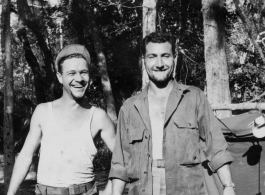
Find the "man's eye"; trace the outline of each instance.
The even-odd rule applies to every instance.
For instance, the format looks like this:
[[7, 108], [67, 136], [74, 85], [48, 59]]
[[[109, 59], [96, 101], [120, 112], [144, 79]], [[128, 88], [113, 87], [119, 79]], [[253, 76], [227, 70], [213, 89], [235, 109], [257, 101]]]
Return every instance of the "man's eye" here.
[[67, 74], [71, 76], [72, 76], [76, 73], [71, 72], [69, 73]]
[[90, 73], [86, 72], [81, 72], [82, 75], [88, 75]]

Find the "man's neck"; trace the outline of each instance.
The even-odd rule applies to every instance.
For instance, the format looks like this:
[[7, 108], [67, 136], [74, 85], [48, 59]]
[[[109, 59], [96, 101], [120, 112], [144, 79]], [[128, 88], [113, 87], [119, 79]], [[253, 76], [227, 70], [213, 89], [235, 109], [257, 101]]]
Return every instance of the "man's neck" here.
[[87, 107], [86, 104], [87, 106], [86, 100], [85, 102], [85, 98], [75, 99], [67, 97], [69, 96], [63, 95], [60, 99], [61, 104], [65, 106], [62, 106], [65, 108], [63, 109], [70, 110], [74, 110]]
[[163, 96], [168, 96], [172, 90], [173, 86], [173, 82], [174, 80], [172, 79], [167, 82], [168, 83], [163, 83], [163, 85], [160, 85], [155, 83], [151, 81], [150, 80], [148, 91], [149, 95], [160, 96], [160, 97]]

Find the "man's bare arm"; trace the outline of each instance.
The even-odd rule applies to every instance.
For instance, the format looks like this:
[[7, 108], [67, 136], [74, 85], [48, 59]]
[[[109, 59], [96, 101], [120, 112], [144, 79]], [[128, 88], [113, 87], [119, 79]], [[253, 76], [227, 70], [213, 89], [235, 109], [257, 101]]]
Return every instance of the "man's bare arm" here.
[[11, 179], [7, 195], [15, 195], [20, 185], [25, 178], [32, 162], [32, 159], [35, 152], [39, 146], [40, 145], [41, 135], [40, 121], [41, 117], [43, 117], [45, 113], [41, 113], [46, 105], [39, 105], [35, 110], [31, 119], [30, 129], [25, 142], [22, 149], [17, 158], [15, 163]]
[[[92, 125], [92, 131], [94, 131], [94, 134], [101, 132], [101, 137], [106, 144], [110, 151], [113, 152], [115, 141], [115, 127], [113, 123], [110, 118], [104, 110], [100, 109], [96, 109], [94, 115]], [[109, 180], [104, 190], [99, 192], [99, 194], [104, 195], [110, 195], [112, 190], [112, 184], [110, 180]]]
[[114, 178], [113, 180], [112, 178], [112, 195], [122, 195], [126, 182], [122, 180]]
[[218, 175], [223, 185], [225, 186], [226, 185], [230, 187], [225, 187], [224, 190], [223, 194], [226, 195], [235, 195], [235, 193], [234, 188], [230, 185], [233, 183], [231, 175], [230, 168], [228, 164], [226, 164], [224, 165], [217, 170]]
[[92, 129], [96, 129], [97, 131], [101, 131], [101, 137], [106, 144], [112, 153], [113, 151], [115, 140], [115, 127], [113, 123], [110, 118], [104, 110], [100, 109], [96, 109], [92, 126], [93, 126]]

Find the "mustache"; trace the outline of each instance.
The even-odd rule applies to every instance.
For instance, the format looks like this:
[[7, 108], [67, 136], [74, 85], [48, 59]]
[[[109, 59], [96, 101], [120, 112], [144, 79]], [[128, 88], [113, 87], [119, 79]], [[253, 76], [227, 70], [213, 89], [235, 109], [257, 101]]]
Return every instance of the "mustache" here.
[[87, 82], [83, 80], [79, 82], [78, 82], [82, 87], [86, 85], [88, 82]]

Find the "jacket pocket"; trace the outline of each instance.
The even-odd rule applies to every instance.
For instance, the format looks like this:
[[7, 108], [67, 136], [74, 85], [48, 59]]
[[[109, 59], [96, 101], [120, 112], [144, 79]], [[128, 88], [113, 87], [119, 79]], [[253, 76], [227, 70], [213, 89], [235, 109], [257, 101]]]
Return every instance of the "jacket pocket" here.
[[190, 167], [184, 166], [179, 166], [176, 184], [176, 192], [179, 192], [179, 194], [187, 194], [192, 195], [203, 194], [205, 193], [204, 188], [204, 180], [202, 172], [202, 168], [200, 164], [198, 164], [198, 165]]
[[179, 118], [174, 118], [174, 123], [173, 128], [175, 139], [175, 147], [177, 159], [179, 159], [179, 164], [187, 166], [192, 166], [197, 164], [200, 163], [200, 158], [199, 151], [200, 147], [199, 142], [199, 135], [197, 122], [193, 118], [189, 118], [177, 117]]
[[135, 127], [137, 126], [130, 125], [129, 128], [129, 142], [130, 144], [134, 144], [136, 142], [142, 141], [143, 139], [145, 128], [146, 127], [141, 126]]
[[175, 117], [174, 120], [175, 125], [178, 127], [184, 129], [182, 128], [189, 129], [198, 129], [198, 126], [196, 121], [195, 118], [187, 117], [189, 118], [179, 117]]

